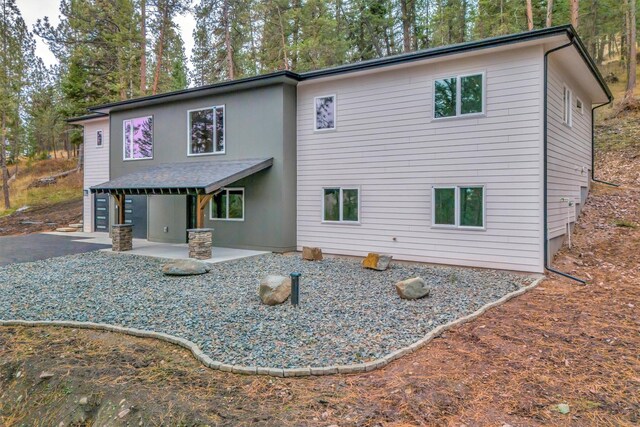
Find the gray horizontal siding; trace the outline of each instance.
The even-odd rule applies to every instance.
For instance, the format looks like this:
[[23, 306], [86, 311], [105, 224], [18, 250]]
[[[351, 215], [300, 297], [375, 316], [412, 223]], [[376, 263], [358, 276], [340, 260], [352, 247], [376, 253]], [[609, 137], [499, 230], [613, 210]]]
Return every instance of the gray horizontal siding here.
[[[325, 252], [361, 256], [370, 251], [389, 253], [398, 259], [540, 272], [542, 268], [541, 171], [542, 51], [536, 47], [429, 64], [419, 64], [406, 68], [305, 83], [298, 85], [298, 152], [297, 232], [298, 246], [321, 246]], [[431, 187], [437, 184], [482, 184], [486, 186], [486, 231], [431, 228]], [[485, 71], [487, 80], [486, 117], [439, 120], [432, 120], [432, 87], [434, 78], [473, 71]], [[326, 224], [321, 221], [322, 190], [323, 186], [357, 186], [361, 188], [360, 225]], [[313, 133], [313, 97], [327, 94], [337, 94], [337, 130], [333, 132]]]

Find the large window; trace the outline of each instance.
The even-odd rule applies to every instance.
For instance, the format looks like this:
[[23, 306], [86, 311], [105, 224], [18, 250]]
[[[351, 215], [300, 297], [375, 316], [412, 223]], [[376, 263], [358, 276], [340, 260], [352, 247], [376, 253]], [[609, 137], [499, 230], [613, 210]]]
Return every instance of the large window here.
[[478, 73], [479, 74], [464, 75], [434, 80], [434, 118], [442, 118], [484, 113], [484, 74]]
[[323, 188], [323, 221], [328, 222], [359, 222], [359, 189], [355, 188], [349, 188], [333, 187], [333, 188]]
[[153, 158], [153, 116], [142, 117], [124, 120], [123, 125], [124, 160], [134, 160], [149, 159]]
[[443, 186], [433, 188], [432, 201], [432, 223], [434, 226], [455, 227], [484, 228], [484, 186]]
[[314, 130], [319, 131], [335, 130], [336, 126], [336, 95], [328, 95], [326, 96], [321, 96], [314, 98], [315, 115], [314, 116]]
[[572, 101], [573, 95], [571, 90], [566, 86], [564, 86], [563, 93], [563, 123], [570, 127], [572, 126], [572, 113], [573, 115]]
[[210, 218], [213, 220], [231, 220], [240, 221], [244, 220], [244, 188], [224, 188], [222, 191], [214, 196], [210, 204]]
[[225, 106], [214, 106], [210, 107], [188, 111], [188, 139], [188, 155], [224, 154], [225, 150], [225, 120], [224, 116]]

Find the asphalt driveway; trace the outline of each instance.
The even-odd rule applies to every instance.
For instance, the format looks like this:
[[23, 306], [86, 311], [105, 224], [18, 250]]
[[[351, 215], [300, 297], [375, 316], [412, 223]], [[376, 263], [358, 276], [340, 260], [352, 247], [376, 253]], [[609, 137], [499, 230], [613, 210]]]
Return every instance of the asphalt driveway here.
[[88, 252], [110, 247], [110, 245], [80, 242], [78, 237], [41, 234], [24, 235], [0, 237], [0, 266], [16, 263], [21, 263], [74, 254]]

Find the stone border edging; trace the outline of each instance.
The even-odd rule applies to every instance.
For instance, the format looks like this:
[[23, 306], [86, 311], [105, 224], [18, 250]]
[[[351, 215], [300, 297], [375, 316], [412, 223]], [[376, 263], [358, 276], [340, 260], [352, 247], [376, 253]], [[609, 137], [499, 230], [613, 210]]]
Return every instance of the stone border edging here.
[[386, 366], [391, 362], [407, 354], [413, 353], [447, 330], [473, 320], [485, 313], [489, 309], [499, 306], [516, 297], [525, 293], [539, 285], [546, 277], [542, 276], [529, 285], [508, 294], [493, 302], [486, 304], [479, 309], [472, 313], [435, 328], [422, 338], [414, 343], [391, 353], [384, 357], [368, 362], [358, 364], [321, 367], [293, 368], [272, 368], [226, 364], [221, 362], [215, 361], [208, 356], [194, 343], [186, 339], [164, 333], [92, 322], [62, 321], [0, 320], [0, 326], [26, 326], [30, 327], [47, 326], [53, 326], [82, 329], [88, 329], [122, 333], [137, 337], [157, 339], [183, 347], [190, 351], [197, 360], [209, 368], [231, 373], [266, 375], [278, 377], [294, 377], [360, 373], [368, 372]]

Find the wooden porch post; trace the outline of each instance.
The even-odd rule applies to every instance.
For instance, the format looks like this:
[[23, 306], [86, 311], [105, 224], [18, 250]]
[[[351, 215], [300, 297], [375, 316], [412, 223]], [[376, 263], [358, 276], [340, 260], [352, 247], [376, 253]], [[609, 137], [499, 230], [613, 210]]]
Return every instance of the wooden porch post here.
[[205, 209], [207, 205], [211, 199], [213, 195], [211, 194], [197, 194], [197, 209], [196, 228], [204, 228], [204, 217]]
[[114, 199], [118, 208], [118, 224], [124, 224], [125, 222], [124, 201], [124, 195], [122, 194], [114, 194]]

